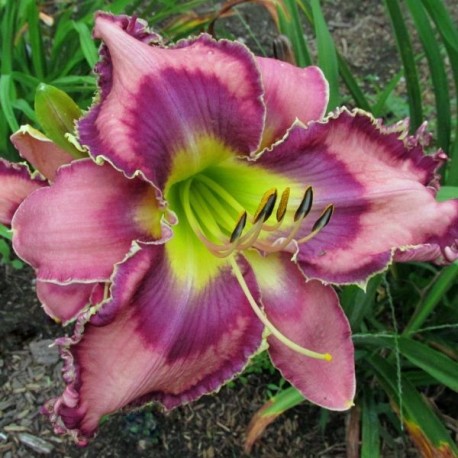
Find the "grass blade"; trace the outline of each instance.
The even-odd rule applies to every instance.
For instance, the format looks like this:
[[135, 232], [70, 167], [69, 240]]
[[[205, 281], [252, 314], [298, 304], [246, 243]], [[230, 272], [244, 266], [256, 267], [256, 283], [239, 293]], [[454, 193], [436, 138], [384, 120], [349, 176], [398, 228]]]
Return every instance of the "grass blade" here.
[[417, 307], [415, 312], [412, 318], [405, 328], [403, 335], [406, 336], [415, 332], [420, 328], [435, 308], [441, 301], [446, 293], [452, 286], [456, 284], [456, 280], [458, 276], [458, 263], [454, 263], [442, 269], [436, 280], [426, 295]]
[[458, 364], [439, 351], [433, 349], [427, 345], [405, 337], [401, 337], [398, 342], [401, 354], [414, 364], [432, 376], [440, 383], [455, 391], [458, 391]]
[[30, 0], [27, 9], [27, 17], [29, 41], [31, 49], [32, 64], [35, 74], [40, 80], [44, 79], [46, 71], [45, 67], [46, 63], [45, 58], [42, 38], [39, 20], [39, 12], [35, 0]]
[[[457, 456], [458, 452], [458, 448], [454, 443], [443, 424], [429, 405], [411, 383], [406, 379], [403, 380], [402, 387], [402, 393], [399, 393], [399, 388], [397, 384], [396, 369], [380, 357], [374, 355], [367, 360], [374, 372], [379, 383], [386, 392], [397, 410], [418, 449], [422, 452], [422, 456], [441, 457], [450, 457]], [[403, 413], [400, 412], [399, 398], [402, 394]]]
[[292, 44], [297, 64], [300, 67], [308, 66], [312, 64], [312, 60], [305, 40], [302, 26], [299, 15], [297, 4], [295, 0], [284, 0], [283, 5], [279, 3], [278, 10], [280, 33], [286, 35]]
[[440, 147], [447, 151], [449, 146], [451, 131], [451, 119], [450, 98], [448, 88], [448, 82], [444, 64], [438, 43], [433, 38], [435, 33], [429, 21], [428, 17], [421, 4], [416, 0], [406, 0], [408, 7], [413, 18], [428, 61], [435, 96], [437, 117], [437, 142]]
[[93, 68], [97, 62], [98, 58], [98, 53], [93, 39], [90, 31], [88, 27], [85, 23], [78, 21], [73, 21], [72, 23], [74, 28], [77, 32], [79, 36], [81, 48], [85, 58], [90, 67]]
[[376, 458], [380, 457], [380, 424], [376, 408], [376, 404], [371, 391], [365, 390], [362, 402], [362, 429], [361, 458]]
[[355, 102], [358, 107], [366, 111], [370, 112], [371, 108], [369, 103], [363, 92], [359, 86], [356, 79], [353, 75], [344, 57], [337, 52], [338, 66], [339, 72], [344, 82]]
[[385, 0], [385, 4], [389, 14], [393, 27], [394, 32], [404, 69], [404, 73], [406, 80], [411, 126], [411, 131], [415, 131], [423, 122], [423, 116], [420, 85], [414, 58], [413, 50], [409, 34], [403, 18], [400, 6], [397, 0]]
[[0, 105], [2, 106], [2, 110], [11, 131], [15, 132], [20, 127], [16, 119], [11, 101], [16, 98], [11, 96], [14, 92], [14, 87], [12, 83], [11, 75], [7, 74], [3, 74], [0, 78]]
[[458, 52], [458, 30], [451, 18], [451, 16], [444, 4], [441, 0], [421, 0], [421, 1], [438, 28], [446, 43]]
[[321, 9], [319, 0], [311, 0], [311, 4], [318, 50], [318, 64], [323, 71], [329, 83], [330, 92], [329, 95], [328, 111], [332, 110], [340, 104], [339, 83], [339, 71], [337, 55], [333, 39], [329, 31]]
[[376, 102], [372, 108], [372, 112], [375, 117], [379, 117], [383, 115], [384, 111], [385, 105], [389, 97], [393, 92], [400, 80], [403, 75], [403, 69], [395, 75], [392, 78], [385, 87], [385, 89], [380, 93]]
[[249, 453], [255, 442], [260, 438], [267, 426], [273, 422], [276, 418], [287, 410], [301, 404], [304, 400], [304, 398], [295, 388], [291, 387], [281, 392], [262, 406], [255, 414], [252, 418], [248, 427], [245, 443], [245, 452]]

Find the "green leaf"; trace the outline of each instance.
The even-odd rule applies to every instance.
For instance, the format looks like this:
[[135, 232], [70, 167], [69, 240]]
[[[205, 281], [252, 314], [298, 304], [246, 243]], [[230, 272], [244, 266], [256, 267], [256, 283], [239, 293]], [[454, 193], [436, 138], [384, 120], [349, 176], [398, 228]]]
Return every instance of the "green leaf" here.
[[297, 65], [300, 67], [311, 65], [312, 61], [304, 36], [303, 29], [298, 10], [296, 0], [284, 0], [284, 2], [279, 4], [277, 8], [279, 19], [279, 24], [280, 32], [288, 37], [292, 45]]
[[339, 82], [339, 71], [337, 55], [333, 39], [329, 31], [321, 9], [319, 0], [311, 0], [311, 4], [316, 37], [317, 41], [318, 55], [318, 65], [323, 71], [329, 83], [329, 95], [328, 112], [340, 105]]
[[442, 186], [439, 190], [437, 195], [436, 198], [438, 201], [445, 201], [450, 199], [454, 199], [458, 198], [458, 186]]
[[401, 354], [414, 364], [422, 369], [433, 377], [439, 382], [453, 390], [458, 392], [458, 364], [444, 354], [429, 347], [429, 346], [405, 337], [401, 337], [398, 341], [398, 343]]
[[365, 316], [372, 311], [375, 300], [375, 296], [382, 279], [382, 275], [378, 275], [369, 280], [365, 291], [355, 285], [344, 286], [341, 296], [341, 304], [348, 318], [352, 328], [355, 331], [359, 329], [362, 321]]
[[436, 24], [448, 45], [455, 49], [458, 53], [458, 30], [455, 25], [450, 14], [442, 1], [443, 0], [421, 0], [421, 1]]
[[0, 78], [0, 104], [2, 108], [3, 113], [11, 130], [14, 132], [19, 129], [19, 125], [14, 114], [12, 102], [15, 98], [15, 91], [12, 79], [10, 74], [3, 74]]
[[372, 108], [372, 112], [375, 117], [379, 117], [383, 115], [385, 105], [388, 99], [393, 92], [400, 80], [403, 75], [403, 69], [393, 76], [393, 78], [386, 85], [384, 89], [378, 96], [376, 102]]
[[377, 407], [371, 391], [365, 389], [362, 401], [362, 430], [361, 453], [361, 458], [376, 458], [380, 457], [380, 424], [378, 416]]
[[277, 394], [271, 401], [270, 406], [263, 411], [263, 415], [277, 415], [282, 413], [304, 402], [304, 397], [296, 388], [290, 387]]
[[12, 240], [12, 231], [5, 226], [1, 224], [0, 225], [0, 236], [9, 240]]
[[366, 111], [370, 112], [371, 108], [367, 99], [360, 87], [356, 79], [353, 75], [351, 71], [349, 66], [343, 56], [337, 53], [339, 73], [358, 107]]
[[451, 457], [458, 455], [458, 449], [444, 425], [429, 405], [411, 383], [405, 377], [402, 381], [402, 393], [400, 393], [397, 381], [397, 377], [396, 368], [378, 356], [374, 355], [366, 360], [371, 367], [381, 386], [385, 390], [403, 421], [420, 452], [424, 452], [423, 456]]
[[280, 415], [287, 410], [303, 402], [304, 398], [295, 388], [291, 387], [281, 392], [269, 401], [255, 413], [250, 422], [247, 432], [245, 444], [245, 452], [249, 453], [254, 443], [263, 433], [266, 427], [270, 424]]
[[45, 58], [40, 26], [39, 21], [39, 12], [35, 0], [29, 0], [27, 8], [27, 18], [29, 41], [33, 66], [36, 76], [43, 81], [45, 74]]
[[87, 25], [82, 22], [73, 21], [73, 26], [79, 35], [81, 48], [83, 52], [85, 58], [90, 67], [93, 68], [97, 62], [98, 58], [98, 54], [96, 46], [92, 38], [91, 33]]
[[415, 312], [410, 321], [406, 326], [402, 335], [408, 335], [414, 333], [420, 328], [436, 307], [441, 301], [443, 297], [450, 288], [455, 285], [458, 274], [458, 262], [455, 263], [443, 268], [433, 284], [416, 308]]
[[385, 0], [386, 5], [393, 27], [398, 48], [404, 68], [404, 73], [406, 80], [408, 98], [411, 124], [411, 131], [415, 131], [423, 122], [423, 117], [420, 85], [414, 58], [414, 54], [410, 38], [402, 13], [398, 0]]
[[52, 86], [43, 83], [38, 86], [35, 98], [35, 110], [38, 120], [46, 135], [57, 144], [75, 157], [83, 157], [84, 155], [73, 146], [66, 138], [66, 134], [74, 132], [74, 123], [82, 115], [81, 111], [74, 101], [64, 92]]
[[425, 12], [422, 5], [416, 0], [407, 0], [407, 4], [413, 18], [428, 61], [435, 96], [436, 106], [436, 112], [441, 115], [437, 117], [437, 141], [439, 146], [447, 151], [449, 146], [451, 131], [451, 119], [450, 98], [448, 88], [448, 82], [445, 68], [438, 43], [433, 38], [435, 33]]

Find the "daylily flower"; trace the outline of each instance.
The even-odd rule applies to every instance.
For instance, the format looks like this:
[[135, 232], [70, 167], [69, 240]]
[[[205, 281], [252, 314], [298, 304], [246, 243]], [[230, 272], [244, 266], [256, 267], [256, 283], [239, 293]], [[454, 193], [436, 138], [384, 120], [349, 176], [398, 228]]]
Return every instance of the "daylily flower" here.
[[60, 167], [51, 186], [33, 191], [18, 208], [12, 220], [14, 249], [36, 269], [37, 279], [52, 290], [87, 287], [85, 305], [72, 303], [68, 313], [64, 299], [52, 312], [65, 320], [76, 318], [74, 336], [58, 340], [65, 361], [64, 376], [67, 386], [61, 397], [50, 401], [45, 409], [58, 432], [70, 432], [81, 445], [88, 442], [103, 415], [154, 400], [171, 409], [215, 390], [239, 373], [262, 345], [264, 332], [273, 363], [311, 402], [336, 411], [350, 408], [355, 392], [354, 358], [349, 325], [330, 284], [362, 283], [396, 259], [450, 261], [458, 258], [458, 201], [436, 203], [437, 169], [446, 158], [442, 151], [428, 157], [423, 153], [424, 131], [409, 137], [404, 123], [388, 129], [365, 112], [342, 109], [324, 118], [328, 93], [327, 83], [317, 67], [302, 69], [270, 59], [254, 57], [243, 45], [202, 35], [167, 48], [136, 19], [97, 14], [94, 36], [104, 41], [98, 66], [100, 97], [78, 124], [79, 140], [92, 156]]

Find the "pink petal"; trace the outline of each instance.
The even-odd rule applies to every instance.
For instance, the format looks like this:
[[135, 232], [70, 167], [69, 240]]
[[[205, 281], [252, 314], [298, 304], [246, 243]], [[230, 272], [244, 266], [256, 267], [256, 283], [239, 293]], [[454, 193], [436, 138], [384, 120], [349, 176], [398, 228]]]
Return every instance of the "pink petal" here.
[[271, 255], [264, 258], [251, 256], [249, 260], [254, 269], [257, 281], [261, 289], [262, 302], [269, 320], [286, 336], [294, 342], [310, 350], [320, 353], [331, 353], [333, 360], [329, 361], [313, 359], [302, 355], [292, 350], [273, 336], [268, 337], [269, 352], [273, 362], [285, 378], [297, 388], [311, 402], [331, 410], [346, 410], [352, 406], [356, 387], [354, 361], [354, 353], [350, 327], [334, 290], [318, 281], [306, 281], [299, 269], [286, 254], [276, 256]]
[[[143, 248], [120, 266], [114, 279], [112, 298], [86, 325], [83, 334], [83, 321], [78, 322], [74, 339], [64, 339], [63, 357], [68, 361], [63, 375], [68, 385], [62, 396], [49, 402], [46, 409], [58, 432], [70, 431], [82, 444], [94, 433], [102, 416], [126, 406], [136, 406], [156, 399], [169, 409], [188, 402], [216, 389], [242, 369], [261, 341], [262, 327], [256, 318], [230, 270], [226, 267], [201, 290], [191, 283], [185, 284], [176, 277], [164, 253], [165, 247], [160, 245]], [[254, 276], [250, 273], [246, 275], [250, 286], [254, 287]]]
[[11, 136], [11, 140], [15, 147], [23, 158], [27, 160], [30, 164], [44, 176], [50, 180], [54, 180], [55, 174], [58, 168], [62, 165], [71, 162], [73, 157], [54, 143], [40, 132], [30, 126], [21, 126], [20, 130]]
[[0, 223], [9, 226], [14, 214], [21, 203], [30, 193], [46, 185], [46, 182], [39, 177], [32, 177], [27, 166], [23, 164], [18, 164], [10, 163], [0, 158]]
[[149, 46], [137, 38], [140, 30], [121, 23], [117, 18], [100, 12], [96, 18], [95, 37], [103, 40], [107, 48], [106, 59], [100, 67], [103, 71], [104, 81], [101, 99], [79, 123], [79, 132], [82, 143], [88, 147], [93, 158], [102, 155], [130, 176], [140, 169], [158, 188], [163, 189], [174, 165], [174, 158], [179, 154], [178, 162], [187, 156], [189, 163], [200, 163], [202, 152], [202, 141], [213, 140], [220, 145], [211, 153], [220, 161], [219, 150], [228, 150], [238, 154], [246, 154], [258, 148], [263, 125], [264, 105], [261, 99], [262, 91], [259, 74], [253, 56], [244, 46], [226, 41], [217, 42], [205, 35], [194, 40], [181, 42], [177, 46], [167, 49], [155, 46]]
[[59, 283], [82, 282], [97, 282], [109, 279], [115, 263], [121, 261], [128, 252], [134, 240], [152, 240], [160, 238], [160, 213], [151, 186], [140, 179], [129, 179], [108, 165], [99, 166], [88, 159], [82, 159], [60, 168], [52, 185], [35, 193], [25, 200], [16, 213], [12, 225], [14, 232], [13, 245], [18, 255], [35, 268], [39, 279]]
[[100, 288], [103, 290], [103, 285], [99, 283], [75, 283], [64, 285], [40, 281], [38, 280], [36, 286], [37, 296], [43, 306], [44, 310], [49, 316], [57, 321], [61, 322], [65, 325], [70, 321], [76, 318], [81, 311], [89, 304], [95, 304], [99, 301], [90, 300], [95, 296], [99, 296]]
[[336, 208], [329, 224], [310, 241], [301, 245], [297, 258], [306, 276], [336, 283], [346, 283], [364, 281], [373, 273], [385, 269], [392, 259], [392, 254], [396, 249], [404, 250], [426, 244], [438, 248], [430, 252], [432, 259], [453, 260], [456, 255], [456, 242], [458, 238], [458, 200], [437, 203], [435, 199], [437, 180], [436, 169], [445, 161], [443, 152], [430, 156], [424, 154], [419, 137], [407, 137], [406, 131], [385, 129], [367, 113], [342, 111], [323, 122], [312, 123], [306, 128], [296, 126], [286, 140], [260, 158], [259, 164], [289, 176], [292, 182], [302, 182], [304, 186], [312, 185], [315, 191], [314, 210], [304, 222], [299, 238], [309, 233], [313, 223], [326, 205], [331, 204]]
[[313, 120], [320, 120], [325, 114], [329, 96], [328, 84], [321, 70], [317, 67], [312, 66], [305, 68], [300, 68], [279, 60], [258, 57], [257, 62], [260, 69], [265, 92], [265, 99], [267, 110], [265, 127], [262, 144], [266, 148], [282, 137], [297, 118], [305, 124]]

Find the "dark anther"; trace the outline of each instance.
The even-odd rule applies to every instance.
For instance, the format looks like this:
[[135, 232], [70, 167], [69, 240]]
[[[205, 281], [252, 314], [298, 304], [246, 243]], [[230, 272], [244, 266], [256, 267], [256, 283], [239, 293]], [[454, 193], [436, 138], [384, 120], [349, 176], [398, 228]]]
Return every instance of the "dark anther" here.
[[257, 223], [261, 218], [264, 223], [270, 217], [274, 209], [277, 197], [277, 189], [271, 189], [264, 194], [259, 205], [257, 210], [254, 216], [254, 223]]
[[304, 194], [303, 198], [298, 208], [295, 213], [294, 218], [295, 222], [306, 217], [309, 213], [312, 207], [313, 201], [313, 190], [311, 186], [309, 186], [306, 190]]
[[264, 210], [260, 213], [263, 213], [263, 220], [264, 222], [268, 220], [272, 214], [276, 203], [277, 197], [277, 192], [275, 189], [275, 192], [271, 195], [269, 197], [265, 205]]
[[230, 243], [232, 243], [238, 239], [239, 239], [246, 225], [247, 219], [247, 213], [245, 210], [240, 216], [236, 225], [231, 235], [230, 239]]
[[334, 206], [332, 204], [328, 205], [320, 216], [314, 224], [312, 228], [312, 232], [318, 231], [324, 228], [329, 222], [332, 216], [334, 210]]

